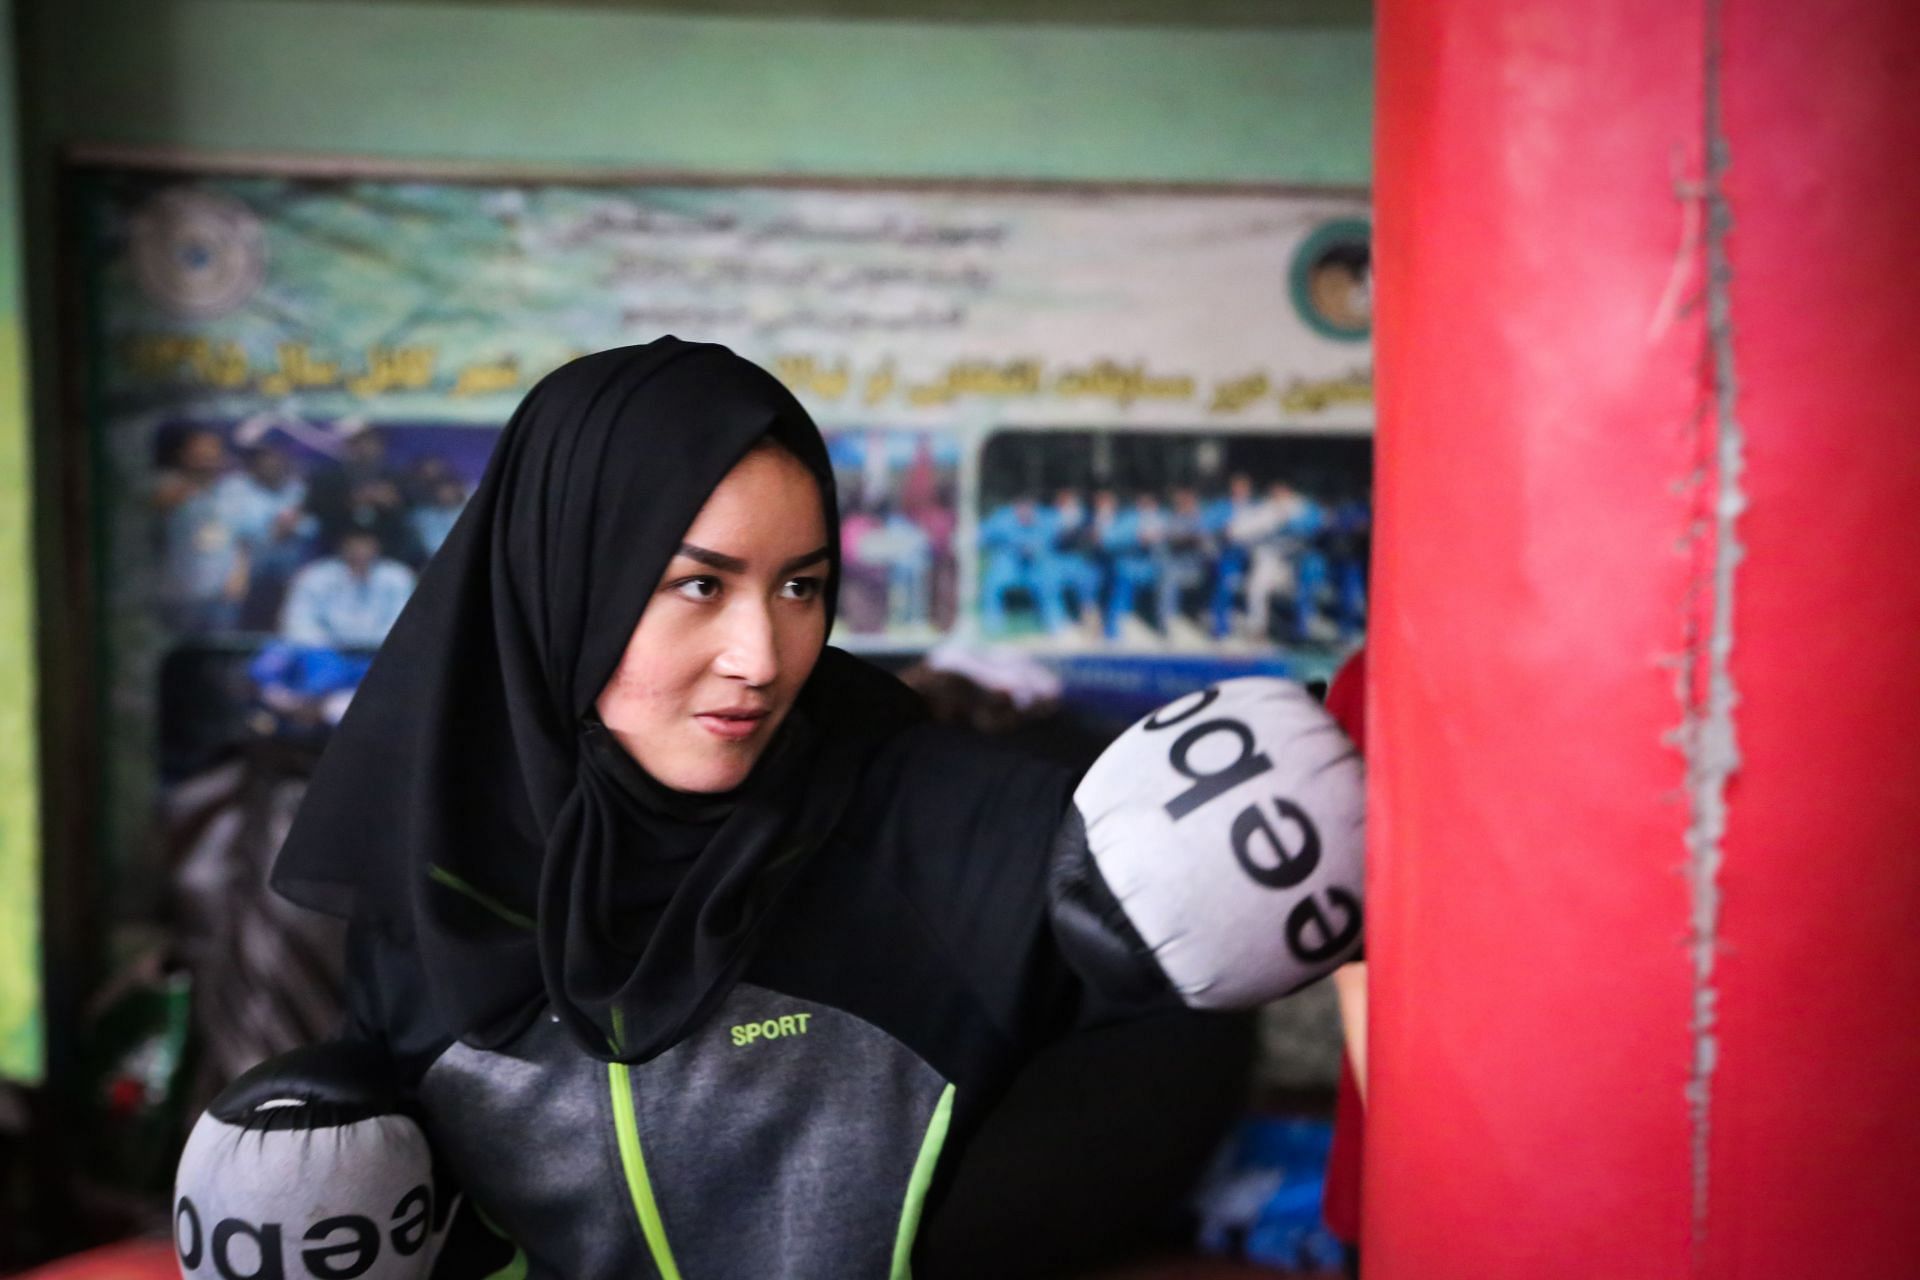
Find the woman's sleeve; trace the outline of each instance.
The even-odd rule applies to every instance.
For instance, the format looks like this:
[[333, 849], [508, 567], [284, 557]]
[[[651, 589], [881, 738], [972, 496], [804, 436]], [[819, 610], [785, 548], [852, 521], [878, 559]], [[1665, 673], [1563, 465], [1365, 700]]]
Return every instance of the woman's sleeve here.
[[[341, 1034], [346, 1038], [374, 1043], [386, 1050], [395, 1078], [405, 1094], [413, 1094], [427, 1068], [452, 1043], [432, 1019], [423, 971], [411, 947], [397, 940], [373, 922], [357, 918], [348, 926], [346, 954], [346, 1017]], [[516, 1261], [514, 1245], [487, 1224], [447, 1163], [435, 1158], [434, 1174], [441, 1197], [459, 1196], [457, 1206], [431, 1271], [432, 1280], [488, 1280]]]
[[345, 1017], [340, 1033], [342, 1038], [384, 1044], [385, 1038], [379, 986], [379, 965], [374, 953], [377, 941], [366, 922], [356, 919], [349, 923], [346, 936], [344, 974]]
[[345, 1016], [341, 1036], [382, 1046], [391, 1058], [400, 1081], [411, 1090], [429, 1066], [453, 1041], [432, 1015], [432, 1006], [423, 971], [412, 946], [396, 938], [374, 921], [355, 917], [347, 929], [345, 964]]
[[1167, 1010], [1178, 1003], [1165, 979], [1132, 958], [1105, 955], [1099, 946], [1062, 945], [1062, 930], [1078, 932], [1095, 925], [1099, 911], [1118, 908], [1089, 894], [1060, 912], [1060, 894], [1077, 892], [1062, 872], [1062, 832], [1072, 821], [1073, 770], [957, 730], [926, 730], [901, 757], [886, 841], [901, 851], [902, 888], [924, 928], [935, 936], [994, 1018], [1020, 1043], [1043, 1043], [1069, 1030]]

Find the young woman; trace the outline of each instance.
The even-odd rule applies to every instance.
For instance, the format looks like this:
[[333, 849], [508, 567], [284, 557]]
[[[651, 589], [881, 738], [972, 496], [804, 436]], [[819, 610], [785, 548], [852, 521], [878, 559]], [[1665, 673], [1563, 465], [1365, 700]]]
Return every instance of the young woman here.
[[[351, 1035], [379, 1047], [453, 1181], [535, 1276], [904, 1276], [924, 1209], [942, 1193], [955, 1153], [1036, 1046], [1072, 1027], [1176, 1004], [1181, 933], [1150, 946], [1092, 861], [1066, 771], [921, 722], [919, 704], [892, 678], [827, 646], [840, 563], [831, 470], [818, 430], [774, 378], [722, 348], [666, 340], [579, 359], [542, 381], [507, 426], [487, 474], [394, 628], [318, 769], [273, 881], [289, 898], [350, 919]], [[1205, 697], [1175, 718], [1176, 816], [1275, 763], [1238, 721], [1195, 722]], [[1358, 934], [1357, 899], [1329, 889], [1345, 920], [1296, 905], [1263, 933], [1328, 959]], [[1257, 868], [1243, 819], [1233, 849], [1260, 883], [1297, 885], [1322, 857], [1316, 852]], [[1321, 741], [1312, 772], [1340, 778], [1350, 753]]]

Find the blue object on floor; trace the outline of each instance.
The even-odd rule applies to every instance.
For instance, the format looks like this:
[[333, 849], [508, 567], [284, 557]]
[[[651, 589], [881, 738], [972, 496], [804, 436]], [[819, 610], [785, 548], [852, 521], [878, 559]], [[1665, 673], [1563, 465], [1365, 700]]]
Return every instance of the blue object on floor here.
[[1206, 1252], [1285, 1269], [1336, 1270], [1343, 1264], [1343, 1246], [1327, 1231], [1322, 1217], [1325, 1171], [1332, 1140], [1332, 1124], [1317, 1120], [1252, 1117], [1242, 1121], [1224, 1145], [1194, 1198], [1200, 1222], [1199, 1247]]

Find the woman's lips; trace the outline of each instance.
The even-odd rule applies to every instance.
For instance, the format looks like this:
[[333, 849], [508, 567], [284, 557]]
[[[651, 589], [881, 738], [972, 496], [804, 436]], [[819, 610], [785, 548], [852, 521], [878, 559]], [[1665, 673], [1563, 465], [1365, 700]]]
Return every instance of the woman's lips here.
[[718, 737], [730, 741], [740, 741], [752, 736], [766, 719], [767, 713], [763, 711], [734, 713], [728, 712], [697, 714], [696, 719], [704, 729]]

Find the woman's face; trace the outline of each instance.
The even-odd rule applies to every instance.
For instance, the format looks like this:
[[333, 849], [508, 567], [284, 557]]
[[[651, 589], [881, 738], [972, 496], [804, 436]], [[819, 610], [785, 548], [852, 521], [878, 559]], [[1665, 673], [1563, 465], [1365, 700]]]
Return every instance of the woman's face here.
[[824, 589], [828, 572], [828, 541], [818, 487], [807, 469], [784, 449], [756, 448], [722, 479], [689, 527], [629, 640], [620, 664], [597, 700], [598, 714], [629, 754], [659, 783], [688, 793], [730, 790], [744, 780], [789, 711], [818, 658], [825, 639]]

